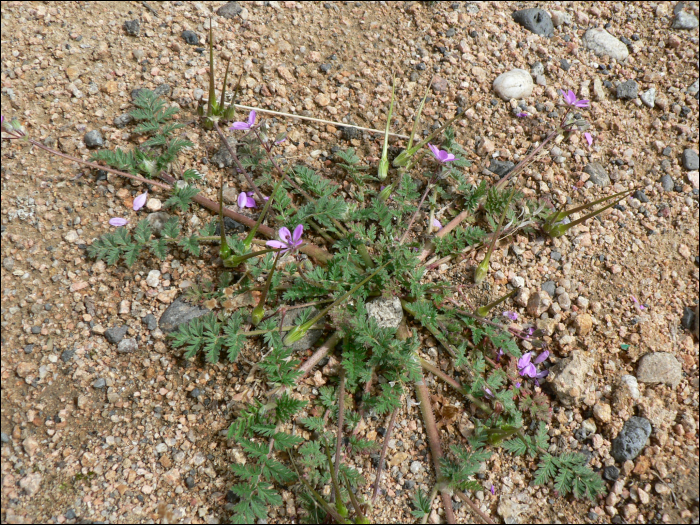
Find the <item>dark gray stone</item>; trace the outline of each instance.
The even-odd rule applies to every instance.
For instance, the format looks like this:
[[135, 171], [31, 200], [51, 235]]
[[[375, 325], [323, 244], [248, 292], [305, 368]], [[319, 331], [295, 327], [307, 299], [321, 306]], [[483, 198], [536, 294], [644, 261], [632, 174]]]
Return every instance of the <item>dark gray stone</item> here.
[[125, 325], [117, 327], [113, 327], [106, 330], [104, 334], [106, 339], [113, 344], [118, 344], [125, 336], [129, 328]]
[[685, 169], [690, 170], [699, 170], [699, 160], [697, 152], [689, 148], [688, 148], [683, 151], [682, 156], [682, 162]]
[[683, 328], [690, 330], [694, 329], [695, 321], [695, 312], [694, 308], [690, 307], [684, 307], [683, 315], [681, 321]]
[[64, 515], [65, 518], [71, 520], [76, 519], [77, 516], [76, 515], [74, 510], [72, 509], [68, 509]]
[[608, 481], [615, 481], [618, 479], [620, 471], [616, 466], [612, 465], [604, 468], [603, 478]]
[[240, 14], [242, 10], [238, 2], [232, 1], [228, 2], [217, 10], [216, 13], [224, 18], [231, 19]]
[[3, 432], [1, 433], [0, 434], [0, 441], [3, 443], [8, 443], [10, 442], [10, 438], [9, 435]]
[[124, 114], [114, 118], [113, 122], [114, 126], [120, 129], [124, 128], [127, 125], [133, 121], [133, 117], [128, 113], [127, 113], [125, 114]]
[[649, 201], [648, 197], [646, 196], [644, 192], [640, 190], [636, 190], [633, 194], [633, 197], [643, 203], [648, 203]]
[[553, 281], [548, 281], [544, 283], [543, 284], [541, 288], [541, 289], [546, 292], [553, 298], [556, 292], [556, 283]]
[[560, 63], [561, 67], [564, 71], [568, 71], [571, 67], [571, 64], [565, 59], [561, 59]]
[[123, 26], [127, 34], [130, 36], [138, 37], [140, 34], [140, 21], [137, 19], [133, 20], [124, 22]]
[[181, 36], [185, 42], [191, 45], [197, 45], [199, 44], [199, 40], [197, 34], [192, 31], [188, 30], [186, 30], [182, 32]]
[[156, 96], [161, 97], [169, 97], [172, 91], [172, 89], [170, 85], [166, 83], [163, 83], [156, 87], [153, 92]]
[[24, 349], [25, 354], [30, 354], [33, 350], [34, 346], [33, 344], [29, 344], [25, 346]]
[[[227, 148], [222, 142], [218, 150], [215, 154], [211, 156], [211, 163], [217, 166], [221, 169], [223, 168], [232, 167], [234, 163], [233, 159], [230, 154]], [[228, 141], [234, 151], [236, 151], [236, 140], [233, 138], [229, 138]]]
[[[288, 346], [295, 351], [302, 351], [311, 347], [321, 336], [323, 331], [319, 329], [312, 330], [308, 330], [304, 336], [298, 341]], [[286, 314], [283, 321], [283, 326], [291, 326], [296, 325], [295, 320], [301, 313], [311, 310], [310, 319], [318, 315], [319, 310], [313, 307], [306, 307], [308, 308], [290, 310]], [[272, 318], [277, 322], [280, 322], [280, 316], [278, 315]], [[327, 318], [324, 317], [319, 323], [323, 323]]]
[[148, 92], [152, 91], [146, 88], [134, 88], [130, 93], [130, 94], [132, 101], [135, 101], [139, 96], [142, 92]]
[[158, 326], [158, 322], [156, 318], [153, 314], [147, 314], [142, 320], [148, 330], [151, 331], [155, 330]]
[[75, 353], [75, 349], [67, 349], [62, 353], [61, 358], [64, 363], [66, 363], [70, 361]]
[[93, 382], [92, 386], [97, 389], [101, 389], [105, 387], [106, 385], [106, 380], [103, 378], [99, 378]]
[[158, 237], [161, 235], [163, 228], [166, 222], [170, 219], [170, 215], [166, 212], [159, 211], [148, 214], [147, 219], [154, 235]]
[[190, 393], [190, 397], [197, 399], [201, 394], [201, 393], [200, 389], [196, 388], [194, 388]]
[[638, 95], [638, 85], [636, 81], [632, 80], [628, 80], [628, 81], [620, 83], [617, 87], [617, 98], [630, 100], [635, 99]]
[[87, 147], [91, 149], [105, 146], [104, 145], [104, 140], [99, 130], [94, 130], [87, 132], [84, 136], [83, 141]]
[[359, 130], [353, 127], [341, 127], [342, 137], [343, 139], [347, 140], [356, 139], [360, 137], [360, 133]]
[[490, 165], [488, 169], [497, 175], [502, 178], [506, 175], [512, 170], [515, 165], [513, 162], [507, 161], [501, 161], [497, 159], [492, 159]]
[[633, 416], [625, 422], [623, 428], [618, 435], [612, 442], [611, 456], [620, 463], [636, 458], [645, 446], [652, 431], [652, 427], [649, 421], [645, 418]]
[[663, 175], [660, 182], [664, 191], [672, 191], [674, 187], [674, 182], [670, 175], [666, 174], [664, 175]]
[[551, 18], [547, 12], [538, 8], [531, 8], [529, 9], [525, 9], [514, 12], [512, 16], [513, 20], [530, 31], [541, 36], [550, 37], [552, 36], [554, 27]]
[[599, 163], [593, 162], [584, 167], [583, 171], [589, 175], [589, 180], [594, 184], [603, 187], [610, 185], [610, 179], [608, 174], [604, 167]]
[[[246, 231], [245, 226], [229, 217], [224, 217], [224, 223], [225, 233], [228, 235], [235, 233], [242, 233]], [[215, 229], [215, 234], [216, 236], [220, 235], [221, 230], [219, 221], [217, 219]]]
[[177, 329], [180, 325], [188, 322], [193, 319], [198, 318], [210, 312], [210, 310], [206, 308], [190, 304], [184, 301], [183, 297], [178, 297], [166, 310], [162, 315], [159, 322], [159, 327], [164, 333], [168, 333]]
[[191, 489], [195, 487], [196, 484], [194, 479], [192, 476], [188, 476], [185, 480], [185, 485], [186, 483], [187, 488]]

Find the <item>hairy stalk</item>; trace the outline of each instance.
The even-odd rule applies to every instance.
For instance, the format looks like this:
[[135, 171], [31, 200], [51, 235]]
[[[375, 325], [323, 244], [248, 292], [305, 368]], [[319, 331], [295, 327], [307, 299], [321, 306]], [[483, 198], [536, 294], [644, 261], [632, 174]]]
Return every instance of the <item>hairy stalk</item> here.
[[379, 488], [386, 454], [393, 429], [398, 412], [400, 410], [400, 406], [393, 410], [387, 429], [379, 459], [371, 503], [373, 505], [374, 505], [379, 492]]
[[[424, 381], [422, 372], [420, 379], [415, 382], [415, 386], [416, 396], [419, 403], [424, 423], [435, 470], [437, 483], [441, 483], [442, 479], [440, 460], [443, 457], [439, 434], [433, 412], [431, 403], [430, 394]], [[450, 493], [446, 488], [440, 490], [444, 506], [446, 518], [448, 523], [455, 523], [455, 519], [453, 511]]]
[[335, 478], [337, 479], [340, 465], [341, 450], [343, 433], [345, 400], [345, 371], [341, 364], [340, 369], [340, 383], [338, 388], [339, 392], [338, 407], [338, 430], [336, 439], [335, 462], [333, 468]]
[[462, 492], [455, 492], [455, 495], [467, 504], [471, 509], [473, 511], [483, 519], [485, 523], [490, 524], [488, 525], [494, 524], [494, 521], [486, 514], [481, 511], [475, 503]]

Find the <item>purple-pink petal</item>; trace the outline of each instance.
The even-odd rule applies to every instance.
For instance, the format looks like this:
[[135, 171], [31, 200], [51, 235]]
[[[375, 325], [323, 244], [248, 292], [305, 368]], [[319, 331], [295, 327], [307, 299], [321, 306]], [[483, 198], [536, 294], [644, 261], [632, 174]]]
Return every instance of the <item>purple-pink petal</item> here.
[[247, 198], [246, 193], [242, 192], [238, 195], [237, 202], [239, 207], [244, 208], [247, 206]]
[[443, 227], [439, 220], [435, 218], [433, 218], [432, 225], [433, 227], [438, 229], [439, 230]]
[[513, 321], [517, 320], [518, 319], [518, 315], [516, 312], [510, 311], [504, 311], [503, 314], [504, 316]]
[[109, 220], [109, 224], [112, 226], [118, 227], [125, 226], [128, 222], [128, 220], [123, 218], [118, 217], [114, 217]]
[[303, 233], [303, 229], [304, 229], [302, 224], [299, 224], [295, 229], [293, 233], [293, 237], [292, 240], [295, 245], [298, 245]]
[[288, 245], [292, 243], [292, 238], [291, 233], [288, 228], [284, 227], [283, 227], [279, 229], [278, 234], [279, 238]]
[[549, 351], [545, 350], [536, 358], [532, 361], [535, 364], [539, 364], [546, 360], [547, 359], [549, 355]]
[[234, 122], [230, 128], [228, 129], [233, 130], [241, 130], [250, 129], [250, 127], [247, 123], [243, 122]]
[[136, 211], [140, 210], [145, 204], [147, 200], [148, 195], [148, 191], [146, 191], [135, 198], [133, 202], [133, 210]]
[[266, 242], [266, 245], [272, 248], [276, 249], [287, 248], [287, 244], [280, 241], [275, 240], [271, 240]]
[[249, 115], [248, 120], [248, 126], [249, 128], [253, 126], [255, 122], [256, 118], [256, 111], [254, 110], [252, 110]]
[[583, 134], [585, 135], [584, 136], [590, 146], [591, 146], [593, 142], [593, 138], [591, 134], [587, 132]]

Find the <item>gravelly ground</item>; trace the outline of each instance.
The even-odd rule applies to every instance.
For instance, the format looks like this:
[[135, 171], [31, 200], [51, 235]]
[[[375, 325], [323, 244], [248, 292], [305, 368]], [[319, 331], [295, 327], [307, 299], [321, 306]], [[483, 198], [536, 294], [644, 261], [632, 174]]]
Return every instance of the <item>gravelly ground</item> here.
[[[561, 3], [556, 9], [569, 15], [549, 39], [535, 35], [511, 21], [511, 12], [534, 3], [358, 3], [240, 2], [241, 11], [230, 19], [214, 15], [218, 57], [233, 56], [234, 77], [243, 72], [242, 104], [382, 129], [391, 93], [391, 71], [400, 79], [393, 130], [406, 134], [427, 83], [433, 79], [433, 94], [424, 112], [427, 129], [484, 98], [456, 127], [458, 139], [471, 154], [474, 180], [487, 176], [492, 159], [517, 161], [547, 131], [536, 123], [561, 110], [558, 89], [571, 89], [591, 100], [592, 148], [579, 135], [557, 145], [525, 172], [525, 192], [556, 201], [584, 202], [634, 186], [643, 193], [555, 241], [523, 237], [494, 255], [488, 295], [495, 298], [516, 282], [552, 304], [539, 322], [551, 332], [552, 363], [574, 356], [583, 367], [569, 383], [544, 387], [553, 400], [552, 441], [556, 449], [588, 450], [595, 469], [616, 464], [610, 455], [611, 442], [632, 414], [646, 417], [654, 430], [641, 456], [626, 462], [604, 498], [594, 503], [557, 499], [552, 489], [530, 486], [534, 463], [496, 453], [478, 477], [488, 490], [472, 496], [495, 520], [539, 521], [698, 522], [698, 343], [682, 325], [684, 308], [696, 305], [698, 294], [698, 173], [684, 165], [683, 150], [698, 148], [698, 29], [672, 29], [675, 3]], [[235, 365], [188, 363], [169, 347], [155, 322], [183, 289], [215, 277], [218, 270], [207, 255], [199, 260], [182, 256], [165, 261], [141, 260], [131, 271], [87, 259], [85, 245], [109, 229], [108, 218], [129, 213], [133, 197], [144, 189], [111, 176], [105, 180], [77, 165], [2, 140], [2, 522], [214, 522], [227, 519], [227, 492], [234, 480], [227, 465], [240, 460], [240, 450], [222, 435], [237, 411], [262, 385], [249, 371], [260, 350], [250, 347]], [[224, 2], [152, 2], [153, 12], [139, 2], [79, 2], [68, 4], [9, 2], [2, 4], [2, 114], [18, 117], [32, 136], [67, 153], [87, 158], [84, 133], [100, 129], [107, 147], [130, 146], [129, 128], [118, 128], [113, 120], [131, 109], [131, 91], [139, 87], [158, 88], [188, 118], [207, 84], [206, 22]], [[418, 486], [429, 489], [432, 476], [419, 414], [416, 409], [400, 414], [398, 432], [390, 446], [386, 493], [371, 519], [398, 522], [411, 520], [409, 500]], [[330, 160], [332, 146], [356, 147], [371, 164], [379, 160], [381, 139], [363, 132], [350, 139], [337, 127], [272, 117], [273, 129], [290, 131], [285, 155], [336, 178], [342, 176]], [[539, 69], [543, 81], [524, 102], [534, 117], [520, 121], [492, 90], [493, 79], [512, 68]], [[592, 54], [581, 43], [586, 29], [600, 26], [629, 43], [630, 57], [622, 63]], [[219, 169], [205, 161], [216, 149], [216, 139], [190, 127], [185, 132], [196, 146], [181, 160], [218, 180]], [[636, 79], [640, 94], [656, 87], [655, 107], [616, 97], [616, 83]], [[124, 354], [104, 336], [106, 328], [124, 326], [138, 349]], [[446, 442], [469, 432], [468, 409], [443, 422]], [[293, 493], [284, 491], [285, 505], [270, 517], [281, 522], [299, 519]], [[431, 383], [436, 410], [461, 405], [440, 383]], [[608, 187], [595, 185], [581, 169], [592, 162], [600, 162], [610, 178]], [[467, 260], [448, 272], [438, 271], [432, 278], [462, 282], [475, 260]], [[640, 373], [643, 355], [661, 352], [666, 369]], [[624, 389], [625, 374], [638, 380], [638, 399]], [[445, 358], [428, 337], [424, 353], [432, 360]], [[327, 380], [320, 374], [301, 387], [303, 396]], [[140, 19], [139, 36], [128, 35], [123, 22]], [[383, 421], [369, 421], [364, 433], [374, 440]], [[202, 209], [189, 223], [193, 229], [212, 217]], [[357, 463], [369, 479], [375, 473], [368, 457]], [[535, 322], [522, 297], [518, 310], [523, 319]], [[456, 511], [459, 521], [475, 520], [464, 505]], [[180, 34], [193, 30], [200, 44], [188, 44]], [[418, 458], [426, 468], [414, 473], [408, 466]], [[160, 270], [160, 279], [146, 281], [151, 270]], [[698, 17], [697, 2], [685, 10]], [[591, 435], [579, 442], [581, 428]]]

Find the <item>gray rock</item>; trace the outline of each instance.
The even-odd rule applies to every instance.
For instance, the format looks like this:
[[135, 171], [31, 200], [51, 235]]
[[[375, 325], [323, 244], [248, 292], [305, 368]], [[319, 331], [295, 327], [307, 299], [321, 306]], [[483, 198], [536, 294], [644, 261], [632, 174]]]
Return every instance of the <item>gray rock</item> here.
[[[295, 351], [308, 349], [322, 336], [323, 331], [319, 329], [315, 329], [311, 330], [308, 330], [304, 336], [298, 341], [288, 346]], [[318, 315], [319, 310], [313, 307], [302, 308], [288, 311], [284, 318], [283, 322], [284, 326], [290, 326], [298, 324], [294, 322], [301, 313], [310, 311], [309, 320]], [[272, 318], [279, 322], [279, 315]], [[320, 322], [324, 322], [327, 318], [324, 317]]]
[[61, 358], [64, 363], [68, 363], [72, 358], [75, 353], [75, 349], [67, 349], [61, 354]]
[[610, 186], [610, 179], [608, 174], [604, 167], [599, 163], [593, 162], [584, 167], [583, 171], [589, 175], [589, 179], [592, 183], [602, 187]]
[[700, 89], [700, 83], [698, 79], [696, 79], [687, 89], [687, 93], [691, 95], [696, 95]]
[[130, 36], [138, 37], [140, 34], [140, 22], [139, 18], [134, 20], [124, 22], [123, 26], [127, 34]]
[[540, 61], [536, 61], [532, 66], [530, 72], [533, 77], [544, 74], [544, 66], [542, 62]]
[[620, 83], [617, 87], [617, 98], [620, 99], [632, 100], [636, 98], [638, 94], [638, 83], [634, 80], [630, 80]]
[[1, 433], [0, 434], [0, 439], [2, 443], [8, 443], [10, 442], [10, 438], [9, 435], [3, 432]]
[[698, 170], [700, 165], [699, 162], [698, 153], [690, 148], [686, 148], [682, 154], [682, 162], [685, 169], [690, 170]]
[[664, 383], [674, 388], [679, 384], [682, 379], [682, 367], [674, 355], [666, 352], [655, 352], [644, 355], [639, 361], [636, 374], [637, 380], [646, 383]]
[[192, 31], [188, 30], [186, 30], [182, 32], [181, 36], [186, 43], [192, 45], [198, 45], [199, 43], [199, 39], [197, 35], [197, 34]]
[[3, 266], [8, 272], [13, 270], [15, 262], [13, 258], [8, 256], [3, 259]]
[[623, 428], [618, 435], [612, 442], [611, 454], [615, 460], [621, 463], [636, 458], [646, 445], [652, 430], [650, 422], [646, 418], [632, 416], [625, 423]]
[[528, 313], [534, 317], [538, 317], [544, 313], [550, 307], [552, 302], [550, 296], [545, 292], [537, 292], [530, 297], [527, 304], [527, 309]]
[[[227, 147], [222, 143], [219, 148], [217, 152], [211, 157], [211, 162], [216, 165], [221, 169], [223, 168], [232, 167], [234, 163], [233, 159], [229, 152]], [[235, 138], [229, 138], [228, 141], [235, 153], [236, 150], [236, 142]]]
[[693, 29], [698, 27], [699, 23], [698, 18], [691, 13], [685, 10], [680, 10], [675, 16], [672, 26], [673, 29]]
[[626, 59], [629, 55], [629, 51], [626, 45], [602, 28], [591, 28], [584, 34], [583, 41], [584, 45], [598, 56], [609, 56], [620, 62]]
[[161, 234], [164, 226], [166, 222], [170, 219], [170, 215], [167, 212], [159, 211], [157, 212], [149, 213], [147, 217], [151, 230], [155, 236], [159, 237]]
[[532, 8], [528, 9], [524, 9], [514, 12], [512, 15], [513, 20], [530, 31], [536, 34], [547, 37], [551, 37], [553, 33], [553, 23], [551, 18], [547, 12], [538, 8]]
[[403, 311], [399, 297], [391, 297], [387, 298], [381, 297], [366, 303], [367, 316], [375, 319], [379, 327], [386, 328], [398, 328], [403, 318]]
[[132, 353], [138, 349], [138, 345], [135, 339], [129, 338], [130, 339], [125, 339], [121, 341], [118, 345], [117, 350], [118, 353]]
[[643, 103], [650, 108], [654, 108], [655, 106], [656, 89], [652, 87], [648, 90], [640, 94], [639, 96]]
[[153, 90], [154, 95], [158, 97], [169, 97], [172, 92], [172, 89], [170, 85], [166, 83], [162, 83], [164, 84], [161, 84]]
[[356, 139], [360, 137], [360, 132], [357, 128], [344, 126], [340, 128], [342, 133], [342, 138], [345, 140], [349, 140]]
[[643, 203], [648, 203], [649, 199], [642, 190], [637, 190], [633, 193], [632, 197], [636, 199]]
[[[242, 233], [246, 231], [246, 227], [242, 224], [234, 220], [229, 217], [224, 217], [224, 222], [225, 234], [230, 235], [236, 233]], [[221, 231], [219, 222], [217, 219], [215, 229], [215, 234], [213, 235], [219, 236]]]
[[159, 322], [159, 327], [164, 333], [168, 333], [177, 329], [180, 325], [188, 322], [193, 319], [198, 318], [210, 312], [208, 308], [192, 305], [184, 301], [183, 297], [178, 297], [166, 310], [162, 315]]
[[488, 169], [497, 175], [502, 178], [506, 175], [512, 170], [515, 165], [512, 161], [501, 161], [497, 159], [492, 159]]
[[579, 350], [573, 350], [571, 356], [563, 359], [549, 369], [548, 383], [551, 385], [561, 403], [566, 406], [570, 406], [579, 405], [584, 398], [587, 391], [588, 382], [588, 375], [593, 366], [593, 360], [583, 352]]
[[241, 13], [242, 9], [238, 3], [238, 2], [233, 1], [228, 2], [217, 10], [216, 13], [224, 18], [231, 19], [235, 18], [239, 14]]
[[695, 309], [691, 307], [684, 307], [683, 315], [681, 319], [681, 323], [683, 327], [688, 330], [693, 330], [695, 323]]
[[93, 130], [86, 133], [83, 138], [83, 141], [87, 147], [91, 149], [105, 146], [104, 145], [104, 141], [102, 136], [99, 130]]
[[133, 121], [133, 117], [128, 113], [126, 113], [114, 118], [113, 122], [114, 126], [120, 129], [124, 128], [127, 125]]
[[105, 338], [112, 344], [118, 344], [125, 336], [129, 328], [125, 325], [117, 327], [113, 327], [106, 330], [104, 334]]
[[571, 306], [571, 300], [569, 295], [566, 291], [558, 296], [557, 301], [563, 310], [569, 310]]
[[528, 71], [521, 69], [514, 69], [500, 75], [494, 80], [493, 87], [495, 93], [504, 100], [519, 99], [529, 97], [532, 93], [534, 85], [531, 75]]
[[554, 297], [556, 289], [556, 283], [553, 281], [548, 281], [544, 283], [543, 282], [541, 289], [546, 292], [552, 297]]
[[152, 90], [145, 88], [134, 88], [130, 93], [130, 94], [132, 101], [135, 101], [141, 94], [146, 92], [150, 92]]
[[106, 380], [103, 378], [98, 378], [98, 379], [94, 381], [92, 385], [94, 387], [92, 388], [100, 389], [104, 388], [106, 385]]
[[664, 175], [663, 175], [660, 181], [662, 186], [663, 190], [668, 192], [673, 190], [675, 184], [673, 180], [670, 175], [666, 174]]
[[155, 330], [158, 326], [158, 322], [156, 318], [153, 314], [148, 314], [142, 319], [142, 323], [146, 325], [146, 328], [150, 331], [151, 331]]

